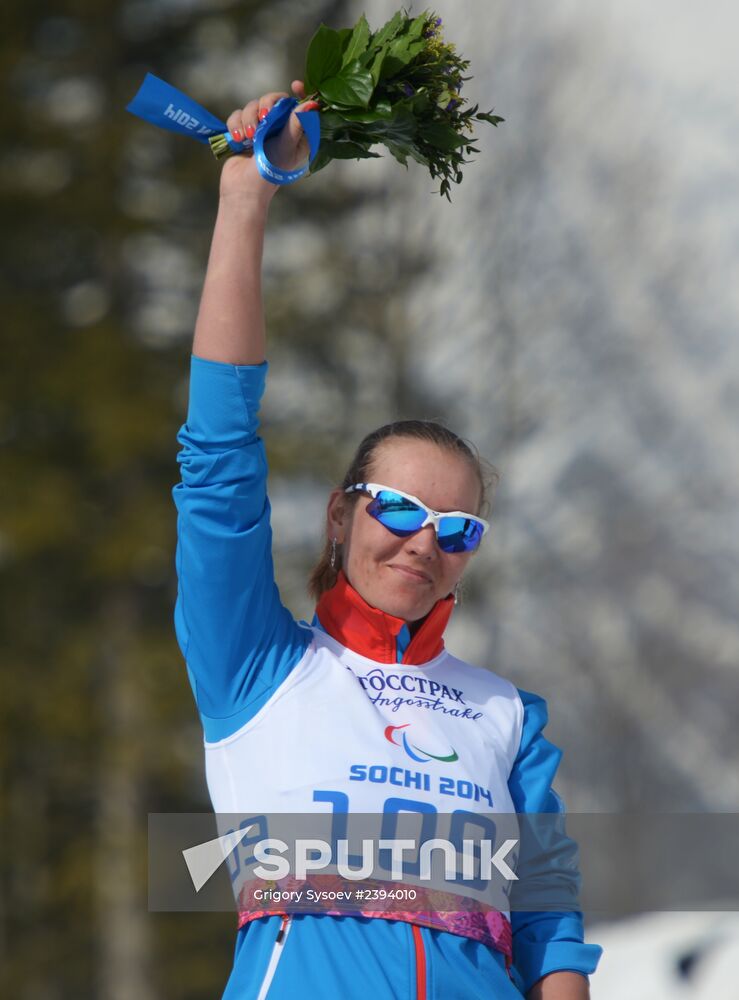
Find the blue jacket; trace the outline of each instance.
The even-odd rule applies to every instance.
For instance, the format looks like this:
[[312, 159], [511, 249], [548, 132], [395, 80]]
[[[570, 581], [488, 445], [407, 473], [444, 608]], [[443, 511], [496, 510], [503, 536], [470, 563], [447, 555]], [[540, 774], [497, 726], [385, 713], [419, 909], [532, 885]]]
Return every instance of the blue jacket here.
[[[182, 481], [173, 489], [178, 516], [176, 629], [207, 742], [219, 741], [235, 733], [259, 712], [302, 658], [312, 637], [282, 605], [274, 579], [271, 551], [270, 507], [266, 492], [267, 465], [256, 419], [268, 365], [233, 366], [192, 357], [189, 415], [179, 434]], [[223, 1000], [262, 1000], [268, 988], [270, 1000], [299, 997], [333, 1000], [415, 998], [519, 997], [544, 975], [562, 969], [586, 975], [595, 970], [602, 949], [584, 942], [581, 913], [511, 913], [514, 967], [508, 975], [502, 953], [468, 938], [399, 921], [346, 916], [296, 915], [282, 931], [279, 915], [250, 921], [238, 932], [233, 970]], [[559, 812], [562, 806], [551, 785], [562, 753], [541, 735], [548, 717], [542, 698], [520, 691], [525, 713], [519, 750], [507, 784], [517, 812]]]

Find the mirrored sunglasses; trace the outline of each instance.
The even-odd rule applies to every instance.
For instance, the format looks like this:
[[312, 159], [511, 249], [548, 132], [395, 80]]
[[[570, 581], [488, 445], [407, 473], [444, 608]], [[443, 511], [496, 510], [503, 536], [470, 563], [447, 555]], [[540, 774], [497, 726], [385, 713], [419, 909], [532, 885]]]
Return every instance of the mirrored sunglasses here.
[[439, 547], [445, 552], [474, 552], [489, 529], [488, 522], [474, 515], [458, 511], [443, 513], [432, 510], [416, 497], [395, 489], [375, 483], [357, 483], [345, 489], [345, 493], [364, 493], [372, 498], [366, 509], [368, 513], [378, 521], [388, 530], [398, 537], [408, 537], [430, 523], [434, 526]]

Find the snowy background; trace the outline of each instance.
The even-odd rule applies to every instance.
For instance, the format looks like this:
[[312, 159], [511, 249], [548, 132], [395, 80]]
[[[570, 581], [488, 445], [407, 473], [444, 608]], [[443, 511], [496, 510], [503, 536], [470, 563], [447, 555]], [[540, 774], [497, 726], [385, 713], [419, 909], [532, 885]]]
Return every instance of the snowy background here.
[[[373, 162], [346, 166], [356, 183], [388, 190], [384, 202], [369, 208], [359, 231], [389, 248], [422, 248], [432, 259], [422, 274], [392, 291], [414, 379], [501, 472], [490, 544], [478, 558], [451, 628], [450, 646], [548, 698], [551, 738], [566, 750], [559, 785], [571, 811], [736, 811], [739, 807], [739, 284], [736, 279], [739, 258], [739, 75], [732, 42], [739, 16], [731, 5], [468, 2], [436, 4], [448, 32], [472, 63], [471, 99], [507, 118], [499, 130], [485, 129], [479, 140], [481, 152], [449, 206], [436, 200], [423, 173]], [[728, 996], [732, 992], [739, 931], [735, 914], [664, 914], [588, 927], [607, 952], [592, 987], [595, 1000]], [[381, 422], [394, 405], [381, 353], [369, 349], [355, 360], [367, 382], [364, 423]], [[373, 25], [392, 13], [393, 3], [361, 4]]]

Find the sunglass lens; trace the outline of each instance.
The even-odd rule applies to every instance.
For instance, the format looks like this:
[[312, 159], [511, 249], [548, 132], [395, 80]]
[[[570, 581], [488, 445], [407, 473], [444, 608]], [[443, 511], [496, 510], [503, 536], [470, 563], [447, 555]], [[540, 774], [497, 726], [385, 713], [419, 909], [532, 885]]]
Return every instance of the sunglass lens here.
[[403, 537], [414, 533], [420, 528], [425, 518], [425, 512], [409, 499], [391, 491], [380, 491], [375, 499], [368, 504], [367, 511], [385, 527], [396, 535]]
[[438, 542], [444, 552], [465, 552], [474, 551], [479, 546], [483, 533], [483, 525], [476, 521], [467, 518], [453, 517], [443, 517], [439, 526]]

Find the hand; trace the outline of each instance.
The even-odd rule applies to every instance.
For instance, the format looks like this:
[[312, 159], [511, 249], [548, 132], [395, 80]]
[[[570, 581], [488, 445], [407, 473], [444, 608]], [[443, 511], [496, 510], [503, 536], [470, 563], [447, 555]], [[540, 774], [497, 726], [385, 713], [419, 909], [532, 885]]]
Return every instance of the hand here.
[[[302, 81], [294, 80], [291, 85], [294, 96], [301, 102], [293, 112], [282, 131], [265, 142], [265, 153], [271, 162], [283, 169], [293, 170], [306, 161], [309, 155], [309, 144], [297, 117], [297, 112], [317, 109], [319, 105], [314, 101], [305, 101], [305, 89]], [[267, 205], [279, 187], [263, 179], [259, 173], [253, 156], [237, 155], [226, 160], [221, 174], [221, 196], [245, 195], [258, 198]], [[228, 127], [234, 137], [252, 138], [258, 123], [280, 98], [291, 96], [283, 92], [270, 92], [234, 111], [227, 119]]]

